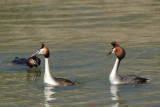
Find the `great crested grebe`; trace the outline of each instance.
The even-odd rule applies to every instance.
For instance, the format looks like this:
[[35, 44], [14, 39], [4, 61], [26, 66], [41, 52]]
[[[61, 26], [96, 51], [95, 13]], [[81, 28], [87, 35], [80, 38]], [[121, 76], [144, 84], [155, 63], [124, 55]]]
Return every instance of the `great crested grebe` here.
[[20, 58], [16, 57], [15, 58], [12, 62], [12, 64], [22, 65], [26, 65], [30, 67], [31, 69], [33, 66], [38, 67], [40, 65], [41, 61], [37, 56], [34, 56], [30, 57], [28, 59], [24, 58]]
[[16, 58], [13, 60], [12, 59], [12, 64], [27, 64], [27, 59], [25, 58], [14, 57]]
[[42, 43], [42, 47], [34, 54], [32, 56], [36, 55], [37, 54], [42, 54], [45, 58], [45, 68], [44, 79], [44, 83], [50, 84], [54, 86], [70, 86], [74, 85], [74, 82], [71, 81], [66, 79], [61, 78], [57, 78], [53, 77], [53, 79], [50, 73], [49, 63], [49, 59], [50, 53], [48, 48]]
[[29, 57], [27, 61], [27, 64], [31, 69], [33, 66], [37, 67], [41, 64], [41, 60], [35, 55], [36, 56]]
[[118, 68], [122, 59], [125, 57], [126, 53], [124, 49], [122, 48], [121, 48], [115, 41], [111, 43], [112, 46], [113, 44], [113, 46], [112, 50], [107, 54], [110, 55], [111, 53], [115, 53], [115, 54], [117, 58], [115, 62], [114, 66], [110, 74], [109, 79], [111, 84], [133, 84], [140, 83], [144, 83], [150, 80], [149, 78], [144, 78], [134, 75], [128, 75], [124, 76], [118, 75]]

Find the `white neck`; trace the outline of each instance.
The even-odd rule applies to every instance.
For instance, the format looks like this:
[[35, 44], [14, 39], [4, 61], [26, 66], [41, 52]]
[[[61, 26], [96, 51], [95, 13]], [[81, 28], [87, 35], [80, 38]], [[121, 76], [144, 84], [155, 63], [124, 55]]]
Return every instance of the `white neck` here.
[[53, 79], [50, 73], [49, 62], [49, 58], [45, 58], [45, 70], [44, 79], [44, 83], [47, 83], [53, 85], [57, 85], [59, 84], [55, 81], [54, 77]]
[[111, 84], [118, 84], [119, 83], [118, 78], [118, 69], [120, 61], [118, 58], [117, 58], [115, 62], [114, 66], [110, 74], [109, 79]]

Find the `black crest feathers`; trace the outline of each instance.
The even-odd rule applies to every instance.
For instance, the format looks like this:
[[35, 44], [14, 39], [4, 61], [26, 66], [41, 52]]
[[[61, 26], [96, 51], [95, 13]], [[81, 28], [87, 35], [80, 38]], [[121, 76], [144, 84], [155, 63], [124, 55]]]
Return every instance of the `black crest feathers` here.
[[114, 42], [111, 42], [111, 44], [113, 47], [118, 46], [119, 46], [116, 41], [112, 41]]

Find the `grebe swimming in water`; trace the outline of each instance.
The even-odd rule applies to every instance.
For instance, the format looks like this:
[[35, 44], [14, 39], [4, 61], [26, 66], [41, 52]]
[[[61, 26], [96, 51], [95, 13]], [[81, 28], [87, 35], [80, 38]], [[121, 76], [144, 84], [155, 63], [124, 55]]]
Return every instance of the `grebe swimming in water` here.
[[125, 57], [126, 53], [124, 49], [122, 48], [114, 41], [114, 42], [111, 43], [111, 44], [113, 47], [111, 51], [111, 52], [108, 53], [109, 56], [111, 53], [115, 53], [115, 54], [117, 58], [115, 62], [114, 66], [110, 74], [109, 79], [111, 84], [133, 84], [140, 83], [144, 83], [150, 80], [149, 78], [144, 78], [134, 75], [128, 75], [124, 76], [118, 75], [118, 68], [122, 59]]
[[12, 62], [12, 64], [19, 65], [26, 65], [30, 67], [31, 69], [33, 66], [38, 67], [40, 65], [41, 61], [37, 56], [34, 56], [30, 57], [28, 59], [24, 58], [20, 58], [16, 57], [15, 58]]
[[45, 58], [45, 68], [44, 79], [44, 83], [50, 84], [54, 86], [70, 86], [74, 85], [74, 82], [71, 81], [66, 79], [61, 78], [57, 78], [53, 77], [53, 79], [50, 73], [49, 63], [49, 59], [50, 53], [48, 48], [43, 44], [42, 45], [42, 46], [36, 53], [31, 56], [33, 56], [37, 54], [42, 54]]
[[41, 60], [35, 55], [36, 56], [29, 57], [27, 61], [27, 64], [31, 69], [33, 66], [37, 67], [41, 64]]

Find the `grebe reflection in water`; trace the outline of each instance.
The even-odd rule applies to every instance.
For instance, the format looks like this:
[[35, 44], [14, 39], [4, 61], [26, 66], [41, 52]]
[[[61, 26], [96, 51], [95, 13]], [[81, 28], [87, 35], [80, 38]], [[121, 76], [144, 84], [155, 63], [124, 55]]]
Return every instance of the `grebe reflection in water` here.
[[51, 85], [46, 84], [44, 88], [44, 92], [45, 104], [46, 107], [49, 107], [51, 105], [49, 103], [54, 100], [55, 100], [57, 99], [52, 96], [56, 93], [54, 90], [55, 88]]
[[39, 78], [41, 75], [41, 70], [38, 68], [33, 68], [35, 69], [29, 68], [27, 70], [27, 81], [35, 81], [39, 80]]

